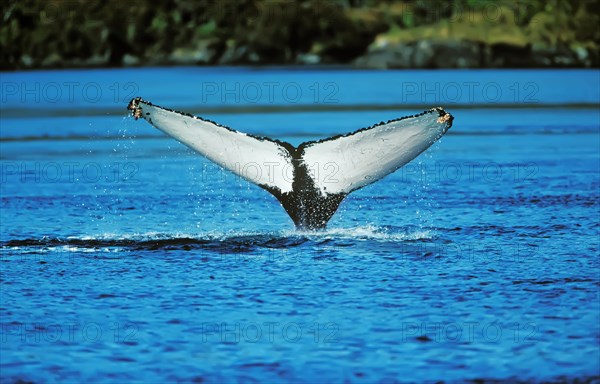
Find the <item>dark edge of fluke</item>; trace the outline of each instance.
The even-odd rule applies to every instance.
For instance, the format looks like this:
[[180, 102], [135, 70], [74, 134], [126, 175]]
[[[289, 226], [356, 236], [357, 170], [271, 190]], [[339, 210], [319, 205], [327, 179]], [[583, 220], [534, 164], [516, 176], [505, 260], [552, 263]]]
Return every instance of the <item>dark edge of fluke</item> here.
[[[264, 136], [258, 136], [248, 133], [244, 133], [248, 136], [261, 140], [266, 140], [274, 142], [287, 148], [291, 147], [298, 150], [305, 147], [324, 142], [337, 139], [343, 137], [348, 137], [379, 126], [407, 119], [419, 117], [437, 111], [440, 117], [450, 116], [447, 119], [449, 130], [452, 126], [454, 118], [451, 114], [447, 112], [441, 107], [435, 107], [417, 114], [405, 116], [398, 118], [380, 122], [367, 127], [361, 128], [353, 132], [337, 135], [323, 139], [304, 142], [297, 147], [295, 147], [289, 143]], [[136, 120], [141, 117], [141, 111], [139, 107], [139, 103], [143, 103], [154, 107], [202, 121], [207, 122], [236, 133], [239, 131], [211, 120], [200, 117], [184, 112], [156, 105], [139, 97], [137, 97], [130, 100], [126, 110], [132, 110], [132, 115]]]

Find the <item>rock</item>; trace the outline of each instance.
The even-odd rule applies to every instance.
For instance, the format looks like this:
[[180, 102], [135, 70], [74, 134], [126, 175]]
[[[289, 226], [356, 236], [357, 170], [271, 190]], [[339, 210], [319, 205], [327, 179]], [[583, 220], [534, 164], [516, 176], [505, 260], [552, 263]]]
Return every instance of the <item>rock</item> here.
[[589, 56], [588, 52], [584, 47], [578, 46], [573, 49], [573, 50], [575, 54], [580, 62], [585, 62], [587, 61]]
[[213, 42], [209, 40], [202, 40], [196, 44], [196, 48], [177, 48], [168, 56], [168, 62], [175, 65], [195, 65], [202, 64], [200, 65], [213, 64], [216, 56], [216, 49], [212, 48]]
[[32, 57], [26, 54], [21, 56], [21, 63], [26, 67], [31, 67], [34, 63], [34, 61]]
[[576, 53], [563, 46], [553, 47], [546, 47], [538, 45], [534, 45], [532, 48], [532, 62], [536, 66], [568, 67], [581, 66], [580, 60], [578, 60]]
[[251, 52], [248, 56], [248, 61], [251, 63], [255, 63], [253, 64], [260, 63], [261, 60], [259, 54], [255, 52]]
[[598, 66], [597, 58], [594, 54], [594, 50], [588, 49], [582, 46], [577, 46], [572, 48], [572, 50], [577, 60], [577, 66], [587, 67]]
[[49, 68], [53, 68], [60, 67], [63, 63], [63, 59], [60, 54], [56, 53], [58, 52], [53, 52], [41, 62], [41, 67]]
[[375, 50], [377, 51], [370, 52], [354, 60], [353, 65], [358, 68], [371, 69], [386, 69], [390, 67], [390, 63], [393, 59], [391, 52], [383, 50]]
[[138, 57], [130, 54], [125, 54], [122, 59], [123, 66], [135, 66], [139, 65], [140, 61]]
[[416, 44], [412, 62], [412, 66], [415, 68], [434, 68], [434, 58], [436, 54], [433, 46], [430, 41], [425, 40], [421, 40]]
[[398, 68], [412, 68], [412, 57], [414, 53], [414, 47], [406, 44], [385, 44], [373, 48], [369, 48], [368, 52], [354, 61], [354, 66], [361, 68], [377, 69]]
[[[588, 56], [588, 61], [586, 61], [586, 66], [591, 67], [596, 67], [596, 68], [600, 66], [600, 51], [596, 49], [590, 48], [587, 49], [587, 50], [589, 57]], [[590, 64], [588, 66], [587, 62], [588, 63]]]
[[168, 57], [168, 62], [175, 65], [193, 65], [196, 61], [194, 57], [196, 54], [196, 52], [192, 50], [184, 48], [176, 48]]
[[527, 45], [523, 47], [515, 45], [503, 43], [497, 43], [499, 44], [494, 44], [489, 47], [489, 51], [488, 66], [496, 68], [502, 68], [529, 67], [534, 66], [533, 64], [531, 52], [531, 46]]
[[239, 64], [244, 62], [247, 55], [247, 47], [243, 46], [239, 47], [229, 46], [221, 56], [217, 62], [222, 65]]
[[432, 42], [431, 45], [434, 53], [428, 63], [430, 68], [478, 68], [482, 66], [482, 61], [483, 54], [481, 45], [475, 42], [467, 41], [455, 41], [452, 40], [444, 42]]
[[85, 66], [96, 67], [104, 66], [108, 65], [110, 54], [110, 52], [107, 52], [103, 55], [94, 55], [84, 61], [83, 63]]
[[413, 66], [413, 60], [416, 50], [414, 46], [406, 44], [398, 44], [390, 51], [393, 53], [394, 61], [390, 64], [389, 68], [409, 68]]
[[296, 59], [297, 63], [305, 65], [312, 65], [319, 64], [321, 61], [321, 57], [319, 56], [320, 55], [307, 53], [308, 54], [299, 54]]
[[375, 47], [370, 47], [366, 55], [359, 57], [354, 63], [356, 67], [381, 69], [388, 68], [477, 68], [482, 66], [483, 56], [482, 48], [478, 43], [465, 41], [434, 42], [425, 40], [414, 43], [404, 43], [392, 44], [394, 43], [379, 44]]

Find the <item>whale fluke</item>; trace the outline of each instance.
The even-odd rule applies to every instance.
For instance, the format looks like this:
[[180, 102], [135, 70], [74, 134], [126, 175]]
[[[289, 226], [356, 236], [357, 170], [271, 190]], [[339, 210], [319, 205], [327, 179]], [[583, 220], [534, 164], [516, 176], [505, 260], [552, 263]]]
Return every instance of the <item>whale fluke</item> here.
[[453, 117], [441, 108], [433, 108], [422, 113], [380, 123], [345, 135], [341, 135], [322, 140], [305, 142], [296, 147], [289, 143], [239, 132], [211, 121], [154, 105], [138, 97], [131, 100], [128, 108], [136, 119], [142, 117], [151, 124], [217, 164], [269, 191], [278, 199], [297, 227], [303, 229], [317, 229], [324, 228], [344, 198], [350, 193], [374, 182], [395, 171], [419, 155], [441, 137], [452, 125]]

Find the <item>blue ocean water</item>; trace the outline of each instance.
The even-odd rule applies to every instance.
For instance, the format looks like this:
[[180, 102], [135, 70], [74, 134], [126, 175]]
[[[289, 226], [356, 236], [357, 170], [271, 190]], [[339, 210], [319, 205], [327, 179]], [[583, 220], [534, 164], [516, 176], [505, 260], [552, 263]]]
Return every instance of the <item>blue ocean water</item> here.
[[[0, 290], [0, 382], [91, 382], [462, 382], [468, 380], [540, 381], [590, 379], [600, 377], [600, 106], [600, 74], [589, 70], [355, 71], [345, 69], [152, 68], [148, 69], [41, 71], [1, 73], [0, 158], [1, 173]], [[125, 106], [136, 95], [159, 105], [194, 113], [242, 131], [299, 143], [366, 127], [380, 121], [414, 114], [439, 104], [455, 116], [454, 126], [439, 142], [401, 170], [347, 197], [324, 232], [298, 232], [274, 196], [215, 166], [141, 120], [128, 117]]]

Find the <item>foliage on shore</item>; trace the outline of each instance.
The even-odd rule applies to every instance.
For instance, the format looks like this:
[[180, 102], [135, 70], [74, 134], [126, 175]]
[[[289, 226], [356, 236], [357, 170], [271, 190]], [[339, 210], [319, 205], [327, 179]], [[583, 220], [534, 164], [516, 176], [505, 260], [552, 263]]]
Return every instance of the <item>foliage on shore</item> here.
[[[10, 0], [2, 2], [3, 21], [0, 30], [0, 68], [7, 69], [139, 65], [197, 65], [240, 64], [261, 65], [284, 64], [353, 64], [365, 67], [417, 67], [562, 66], [598, 66], [598, 45], [600, 41], [600, 0], [583, 1], [573, 0], [457, 0], [450, 2], [438, 0], [396, 1], [374, 0], [205, 0], [197, 1], [171, 0], [160, 2], [141, 0], [130, 1], [56, 0], [47, 2]], [[447, 64], [435, 58], [443, 53], [467, 58]], [[422, 49], [430, 49], [432, 59], [420, 60]], [[530, 59], [510, 61], [511, 55], [523, 56], [523, 51]]]

